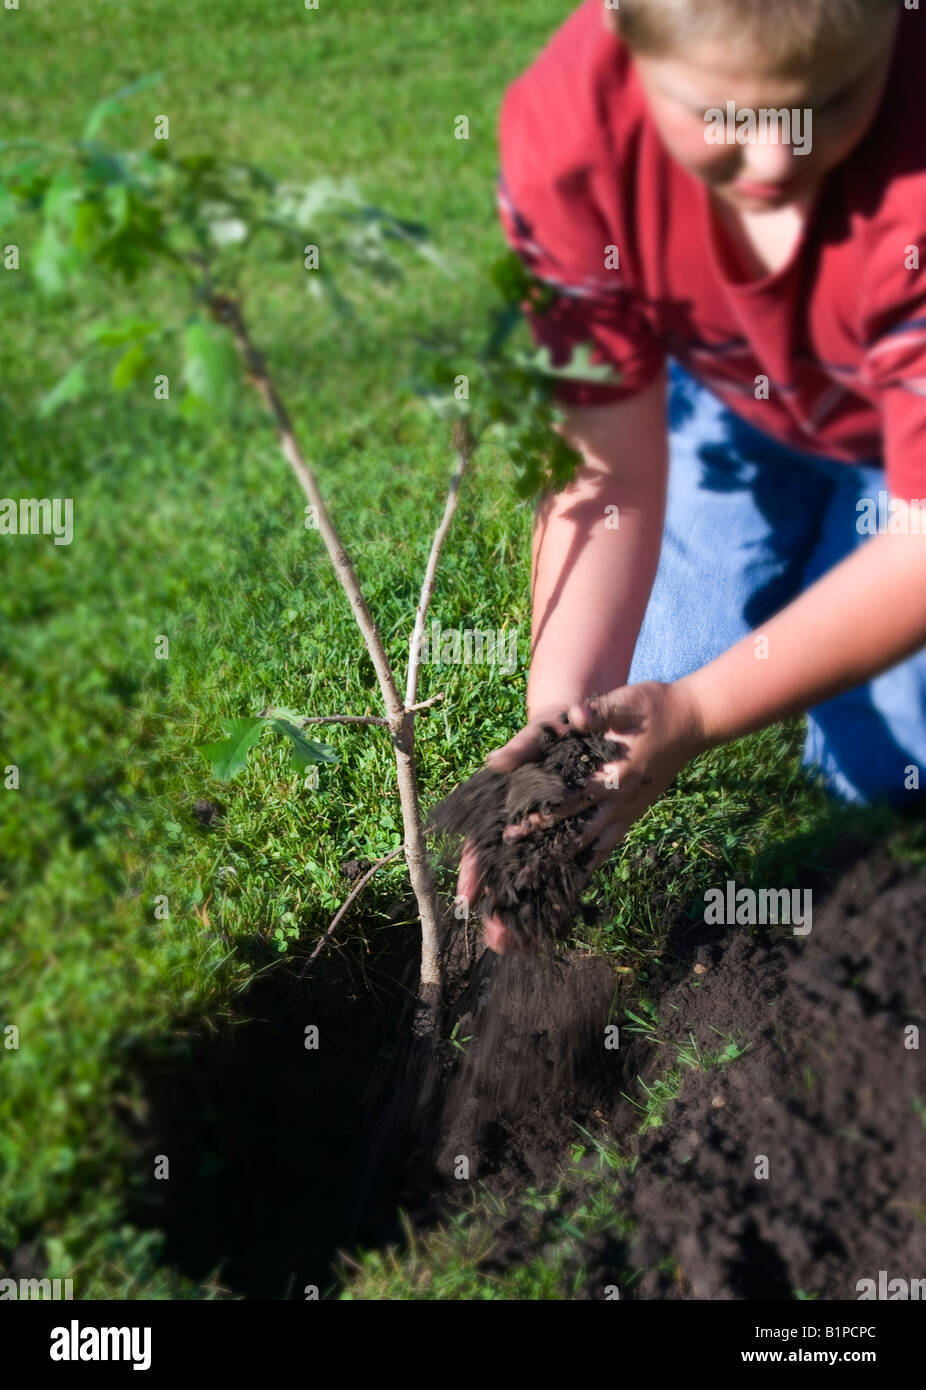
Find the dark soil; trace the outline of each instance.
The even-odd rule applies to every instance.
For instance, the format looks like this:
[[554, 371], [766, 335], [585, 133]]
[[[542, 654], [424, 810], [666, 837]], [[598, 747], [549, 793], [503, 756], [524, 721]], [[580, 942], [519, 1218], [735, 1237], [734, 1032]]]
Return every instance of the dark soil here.
[[[764, 945], [737, 926], [699, 944], [687, 973], [659, 999], [660, 1036], [678, 1043], [693, 1035], [705, 1053], [722, 1050], [721, 1034], [748, 1041], [749, 1051], [727, 1067], [686, 1072], [682, 1092], [664, 1124], [629, 1145], [639, 1162], [625, 1186], [625, 1200], [639, 1229], [628, 1259], [634, 1268], [650, 1267], [633, 1294], [641, 1298], [789, 1299], [799, 1290], [827, 1299], [856, 1299], [859, 1279], [926, 1277], [926, 1067], [923, 1050], [905, 1046], [909, 1024], [919, 1028], [926, 1045], [926, 882], [876, 858], [860, 864], [842, 879], [806, 938], [774, 933]], [[653, 1268], [668, 1255], [678, 1264], [670, 1275]], [[768, 1158], [768, 1179], [755, 1177], [759, 1155]], [[613, 1128], [626, 1134], [626, 1122], [618, 1112]], [[599, 1270], [597, 1282], [609, 1282], [607, 1270]]]
[[558, 730], [552, 725], [543, 725], [540, 736], [540, 758], [505, 774], [484, 766], [431, 811], [428, 830], [449, 832], [468, 837], [475, 852], [483, 896], [478, 904], [483, 916], [494, 915], [510, 930], [519, 946], [535, 947], [542, 942], [566, 936], [574, 923], [594, 847], [576, 851], [578, 836], [594, 811], [592, 807], [517, 840], [505, 840], [504, 831], [532, 813], [547, 813], [582, 789], [591, 773], [608, 761], [619, 761], [626, 751], [622, 743], [591, 733]]

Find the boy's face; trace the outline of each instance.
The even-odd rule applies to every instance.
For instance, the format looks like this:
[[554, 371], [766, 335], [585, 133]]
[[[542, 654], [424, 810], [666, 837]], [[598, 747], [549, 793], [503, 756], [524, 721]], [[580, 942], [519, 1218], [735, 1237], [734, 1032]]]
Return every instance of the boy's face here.
[[[876, 12], [854, 39], [796, 61], [786, 69], [771, 69], [761, 53], [735, 40], [701, 40], [685, 56], [633, 56], [653, 118], [672, 157], [723, 199], [745, 212], [767, 211], [808, 201], [824, 175], [846, 157], [865, 134], [879, 106], [891, 60], [896, 29], [896, 14]], [[762, 111], [789, 114], [773, 117], [763, 117]], [[735, 124], [728, 120], [731, 110], [736, 112]]]

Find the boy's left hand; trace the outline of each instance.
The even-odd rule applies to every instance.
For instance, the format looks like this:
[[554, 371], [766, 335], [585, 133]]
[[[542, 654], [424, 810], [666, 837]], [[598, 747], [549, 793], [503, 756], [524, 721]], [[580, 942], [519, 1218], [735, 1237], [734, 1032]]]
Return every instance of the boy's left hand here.
[[[588, 871], [590, 876], [607, 858], [629, 828], [696, 754], [708, 746], [703, 736], [698, 708], [683, 681], [670, 684], [650, 681], [627, 686], [582, 701], [568, 708], [569, 724], [561, 727], [595, 731], [619, 740], [626, 748], [626, 756], [618, 763], [607, 764], [593, 773], [582, 793], [546, 814], [534, 813], [504, 832], [508, 838], [524, 835], [592, 806], [597, 808], [576, 844], [577, 852], [591, 844], [595, 847]], [[487, 765], [506, 772], [538, 757], [537, 731], [549, 719], [535, 718], [510, 741], [487, 756]], [[502, 954], [510, 944], [505, 926], [493, 920], [487, 923], [487, 944]]]

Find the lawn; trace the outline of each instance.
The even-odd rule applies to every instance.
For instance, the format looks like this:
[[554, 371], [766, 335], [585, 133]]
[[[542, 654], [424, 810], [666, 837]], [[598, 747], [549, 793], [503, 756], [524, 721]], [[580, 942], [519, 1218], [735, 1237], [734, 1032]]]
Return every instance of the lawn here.
[[[313, 713], [379, 711], [376, 681], [316, 534], [304, 529], [302, 503], [257, 405], [243, 394], [228, 424], [195, 426], [138, 393], [94, 396], [45, 421], [37, 402], [69, 363], [69, 346], [107, 300], [41, 299], [24, 269], [0, 273], [0, 442], [3, 495], [75, 498], [75, 542], [58, 548], [41, 536], [3, 542], [1, 764], [19, 768], [19, 790], [4, 790], [0, 1025], [19, 1028], [19, 1049], [0, 1049], [0, 1269], [25, 1252], [57, 1277], [74, 1277], [77, 1298], [214, 1298], [212, 1281], [190, 1277], [165, 1259], [159, 1234], [127, 1219], [129, 1197], [145, 1181], [127, 1122], [143, 1103], [132, 1060], [140, 1047], [249, 1016], [248, 986], [258, 974], [295, 971], [347, 892], [341, 861], [378, 858], [401, 842], [392, 752], [379, 729], [331, 733], [340, 761], [307, 790], [276, 743], [263, 742], [240, 781], [217, 785], [196, 745], [221, 737], [222, 722], [275, 703]], [[343, 321], [306, 294], [301, 264], [254, 267], [248, 307], [393, 658], [401, 665], [423, 568], [451, 465], [445, 432], [403, 389], [416, 333], [481, 316], [488, 298], [486, 269], [502, 247], [494, 213], [495, 119], [501, 93], [569, 9], [546, 0], [518, 8], [477, 0], [447, 8], [414, 0], [378, 6], [179, 0], [91, 1], [77, 8], [33, 0], [18, 11], [0, 11], [6, 137], [69, 138], [99, 97], [150, 71], [163, 79], [112, 122], [111, 139], [141, 144], [162, 112], [178, 149], [227, 151], [293, 177], [352, 174], [372, 201], [426, 224], [457, 276], [410, 263], [406, 283], [374, 295], [357, 284], [359, 319]], [[707, 879], [787, 883], [823, 865], [846, 821], [922, 857], [923, 836], [870, 816], [836, 817], [800, 774], [798, 720], [701, 758], [634, 829], [591, 893], [606, 911], [578, 938], [645, 984], [664, 943], [663, 895], [696, 911]], [[529, 508], [517, 503], [509, 460], [488, 451], [467, 481], [444, 557], [433, 612], [444, 627], [517, 628], [519, 661], [512, 675], [479, 666], [424, 667], [419, 699], [446, 692], [440, 711], [419, 723], [420, 779], [427, 805], [468, 774], [522, 722], [529, 644]], [[397, 1251], [364, 1256], [348, 1287], [351, 1298], [569, 1297], [576, 1275], [559, 1238], [546, 1257], [492, 1279], [480, 1273], [480, 1197], [470, 1213]], [[380, 872], [339, 936], [340, 953], [374, 971], [388, 933], [409, 928], [391, 909], [407, 880], [395, 863]], [[587, 1235], [608, 1221], [608, 1202], [591, 1200], [562, 1219]], [[139, 312], [170, 290], [156, 281], [122, 299]], [[203, 826], [192, 811], [200, 797], [222, 804], [219, 825]], [[457, 115], [469, 116], [470, 140], [453, 138]], [[614, 1164], [601, 1164], [601, 1184], [613, 1183]], [[530, 1199], [556, 1206], [557, 1190]]]

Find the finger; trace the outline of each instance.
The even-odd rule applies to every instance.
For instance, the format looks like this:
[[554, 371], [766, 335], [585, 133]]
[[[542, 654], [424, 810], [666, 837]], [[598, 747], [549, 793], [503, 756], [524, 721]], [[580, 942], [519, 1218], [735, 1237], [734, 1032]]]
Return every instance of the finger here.
[[630, 687], [624, 686], [610, 692], [593, 695], [570, 706], [568, 712], [569, 723], [580, 731], [617, 732], [633, 729], [636, 724], [636, 716], [632, 706], [632, 698], [629, 694]]
[[595, 842], [613, 822], [613, 806], [607, 805], [598, 808], [578, 834], [574, 851], [578, 853], [587, 848]]
[[499, 955], [509, 953], [514, 945], [514, 938], [509, 929], [497, 918], [487, 916], [484, 920], [484, 937], [487, 948]]
[[486, 758], [486, 765], [494, 771], [510, 772], [524, 763], [538, 760], [541, 754], [541, 731], [545, 728], [552, 728], [560, 735], [568, 731], [568, 725], [552, 715], [550, 718], [531, 721], [516, 735], [503, 746], [492, 751]]
[[[516, 841], [540, 830], [548, 829], [559, 821], [574, 816], [599, 804], [610, 795], [614, 785], [609, 786], [605, 776], [606, 768], [602, 768], [600, 773], [590, 778], [583, 791], [557, 805], [547, 812], [532, 812], [520, 821], [504, 829], [503, 836], [504, 841]], [[616, 771], [616, 765], [610, 768], [612, 774]]]
[[465, 898], [468, 904], [474, 903], [480, 895], [482, 887], [482, 880], [476, 850], [471, 840], [467, 839], [464, 843], [459, 869], [457, 885], [457, 896]]
[[599, 838], [594, 856], [591, 863], [590, 872], [594, 872], [604, 864], [616, 846], [625, 836], [629, 827], [629, 823], [617, 820], [606, 827]]

